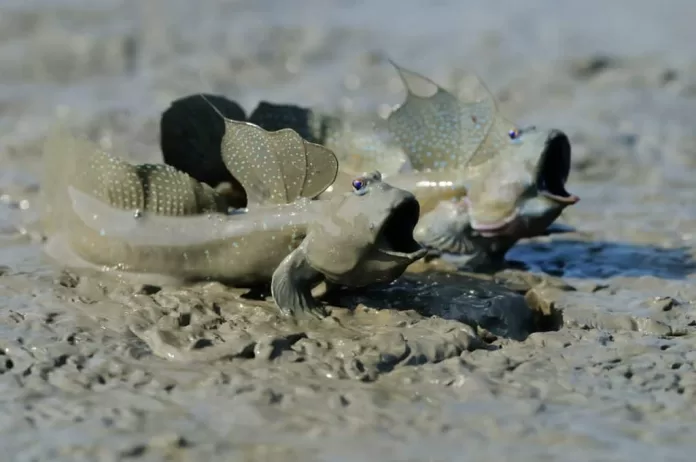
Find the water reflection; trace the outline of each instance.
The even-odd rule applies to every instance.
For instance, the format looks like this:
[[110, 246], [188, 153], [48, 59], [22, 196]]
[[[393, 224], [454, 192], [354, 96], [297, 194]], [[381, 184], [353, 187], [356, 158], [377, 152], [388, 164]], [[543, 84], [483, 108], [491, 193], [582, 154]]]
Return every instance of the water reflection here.
[[606, 241], [587, 241], [568, 239], [559, 239], [547, 243], [529, 242], [520, 242], [507, 253], [507, 259], [524, 263], [528, 270], [534, 272], [542, 272], [556, 276], [591, 279], [607, 278], [616, 276], [631, 277], [651, 276], [659, 278], [678, 280], [685, 279], [696, 270], [696, 265], [690, 248], [684, 247], [667, 248], [658, 246]]
[[353, 308], [361, 304], [378, 309], [413, 310], [425, 316], [434, 316], [449, 320], [454, 320], [474, 326], [478, 326], [497, 336], [519, 340], [523, 340], [531, 333], [548, 328], [548, 320], [530, 308], [522, 295], [500, 285], [484, 279], [453, 273], [430, 272], [417, 275], [408, 274], [386, 287], [380, 287], [351, 291], [339, 291], [326, 297], [332, 305]]

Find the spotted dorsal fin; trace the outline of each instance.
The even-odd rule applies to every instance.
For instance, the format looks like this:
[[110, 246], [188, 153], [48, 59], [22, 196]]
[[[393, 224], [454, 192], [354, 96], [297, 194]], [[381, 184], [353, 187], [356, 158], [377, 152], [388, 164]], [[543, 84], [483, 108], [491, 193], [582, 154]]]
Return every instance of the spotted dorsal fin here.
[[479, 78], [477, 79], [484, 94], [478, 101], [463, 102], [454, 95], [424, 76], [405, 69], [388, 60], [396, 69], [406, 88], [407, 94], [404, 103], [389, 115], [387, 122], [389, 132], [398, 140], [409, 159], [412, 166], [417, 170], [434, 170], [459, 169], [471, 164], [475, 164], [493, 156], [511, 142], [508, 133], [514, 126], [499, 113], [495, 99]]
[[400, 146], [386, 133], [382, 133], [381, 127], [377, 126], [381, 119], [372, 119], [363, 114], [352, 118], [346, 113], [334, 114], [330, 115], [316, 110], [295, 105], [273, 103], [262, 100], [247, 120], [269, 131], [274, 131], [286, 128], [294, 129], [306, 141], [320, 144], [330, 149], [336, 156], [339, 162], [341, 171], [356, 175], [368, 171], [378, 170], [387, 175], [398, 172], [405, 159]]
[[225, 122], [225, 133], [222, 140], [221, 153], [226, 167], [233, 176], [245, 189], [249, 204], [281, 204], [290, 203], [302, 197], [313, 198], [319, 195], [334, 182], [338, 171], [338, 161], [332, 151], [320, 145], [306, 141], [293, 129], [286, 129], [270, 132], [252, 123], [231, 120], [220, 114]]
[[163, 164], [131, 164], [124, 159], [104, 152], [96, 143], [65, 131], [55, 130], [49, 136], [44, 144], [43, 157], [43, 174], [41, 186], [42, 220], [49, 231], [63, 225], [72, 215], [68, 189], [73, 188], [116, 209], [127, 210], [138, 210], [166, 216], [185, 216], [217, 211], [226, 212], [227, 207], [224, 200], [210, 187], [197, 181], [185, 173]]

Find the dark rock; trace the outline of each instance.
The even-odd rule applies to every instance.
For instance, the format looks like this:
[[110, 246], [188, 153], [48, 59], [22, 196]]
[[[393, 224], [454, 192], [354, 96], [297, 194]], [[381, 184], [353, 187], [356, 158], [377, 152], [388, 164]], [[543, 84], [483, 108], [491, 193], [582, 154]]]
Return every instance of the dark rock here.
[[209, 94], [194, 94], [173, 101], [168, 109], [163, 112], [160, 122], [160, 143], [164, 162], [188, 174], [195, 179], [214, 187], [226, 184], [230, 186], [228, 190], [232, 207], [242, 207], [246, 205], [246, 198], [241, 185], [230, 173], [223, 163], [221, 152], [221, 142], [225, 132], [225, 123], [216, 109], [226, 117], [233, 120], [245, 121], [245, 113], [240, 105], [222, 96]]
[[276, 104], [265, 101], [261, 101], [249, 117], [248, 121], [257, 125], [269, 131], [274, 131], [289, 128], [295, 131], [305, 140], [315, 143], [322, 144], [326, 141], [329, 125], [334, 119], [317, 113], [309, 109], [294, 105], [288, 104]]

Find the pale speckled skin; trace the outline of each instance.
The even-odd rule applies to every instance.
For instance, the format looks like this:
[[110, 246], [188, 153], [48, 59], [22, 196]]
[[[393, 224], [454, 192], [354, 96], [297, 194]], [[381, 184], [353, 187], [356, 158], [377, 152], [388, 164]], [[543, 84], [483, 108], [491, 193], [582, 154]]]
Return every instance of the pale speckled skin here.
[[[412, 192], [420, 203], [421, 216], [425, 215], [436, 207], [442, 201], [450, 199], [458, 199], [466, 196], [467, 190], [463, 182], [457, 184], [453, 179], [453, 175], [446, 171], [424, 172], [413, 171], [384, 176], [384, 180], [395, 187]], [[342, 169], [338, 173], [336, 181], [319, 196], [320, 199], [328, 199], [337, 194], [342, 194], [350, 190], [350, 179], [354, 178], [355, 174], [347, 172]]]
[[504, 255], [519, 239], [542, 234], [560, 215], [565, 208], [580, 200], [564, 189], [570, 169], [571, 146], [567, 136], [558, 129], [517, 128], [500, 114], [495, 99], [479, 80], [485, 96], [476, 102], [463, 102], [427, 78], [402, 68], [392, 62], [407, 89], [406, 101], [388, 116], [388, 129], [402, 146], [415, 170], [423, 172], [447, 172], [455, 185], [466, 185], [466, 195], [451, 203], [444, 202], [425, 214], [414, 234], [420, 243], [436, 251], [469, 254], [468, 267], [474, 269], [495, 269], [503, 263]]
[[[462, 269], [480, 271], [497, 270], [504, 262], [504, 256], [511, 247], [522, 238], [545, 234], [566, 207], [572, 204], [575, 199], [566, 201], [548, 197], [536, 190], [534, 179], [541, 160], [544, 142], [539, 138], [528, 143], [533, 149], [518, 152], [519, 155], [502, 158], [497, 157], [488, 162], [460, 170], [405, 171], [384, 177], [384, 181], [396, 187], [413, 192], [421, 206], [421, 217], [413, 235], [418, 242], [430, 249], [431, 256], [442, 252], [457, 255]], [[353, 175], [339, 170], [336, 182], [318, 197], [326, 199], [346, 191], [346, 180]], [[476, 219], [483, 223], [500, 222], [512, 214], [514, 218], [498, 229], [488, 232], [476, 229]], [[565, 135], [551, 131], [551, 137], [565, 138]]]
[[292, 129], [269, 133], [254, 125], [227, 120], [222, 152], [225, 164], [247, 193], [249, 211], [228, 215], [225, 199], [216, 191], [168, 165], [136, 166], [102, 152], [92, 143], [60, 133], [46, 141], [42, 220], [48, 237], [46, 253], [67, 267], [104, 270], [174, 283], [212, 279], [243, 287], [271, 282], [272, 296], [283, 313], [321, 315], [323, 309], [311, 296], [311, 288], [323, 279], [338, 285], [357, 287], [398, 278], [409, 264], [426, 254], [411, 236], [418, 217], [418, 203], [411, 194], [382, 183], [378, 172], [366, 178], [363, 188], [325, 201], [311, 200], [335, 180], [338, 164], [330, 150], [305, 142]]
[[[500, 115], [494, 99], [482, 83], [483, 97], [476, 102], [463, 102], [430, 80], [393, 64], [399, 72], [407, 88], [407, 100], [387, 118], [385, 130], [376, 130], [370, 121], [340, 119], [295, 106], [261, 103], [251, 116], [263, 127], [274, 130], [281, 128], [299, 129], [305, 137], [329, 147], [339, 158], [341, 170], [335, 183], [320, 195], [321, 200], [349, 190], [349, 178], [361, 172], [377, 169], [384, 172], [384, 181], [413, 193], [420, 203], [422, 216], [415, 232], [415, 237], [435, 255], [442, 253], [458, 254], [466, 269], [480, 270], [497, 269], [504, 263], [505, 253], [521, 238], [545, 234], [564, 209], [579, 200], [562, 189], [569, 173], [570, 144], [566, 135], [560, 130], [528, 128], [520, 130]], [[539, 180], [543, 175], [552, 180], [556, 194], [550, 194]], [[518, 135], [511, 139], [509, 130], [516, 130]]]
[[[267, 130], [293, 128], [306, 139], [326, 146], [338, 156], [340, 167], [337, 180], [318, 197], [324, 199], [350, 191], [350, 179], [362, 172], [376, 169], [384, 172], [384, 180], [394, 186], [412, 192], [419, 201], [422, 216], [415, 232], [415, 237], [435, 255], [443, 252], [460, 255], [467, 268], [477, 270], [495, 269], [503, 264], [505, 253], [521, 238], [547, 233], [549, 227], [566, 207], [578, 199], [573, 196], [549, 196], [537, 186], [539, 174], [555, 162], [557, 168], [552, 173], [561, 189], [566, 180], [570, 159], [570, 145], [565, 134], [557, 130], [525, 129], [521, 135], [512, 140], [507, 132], [515, 126], [500, 115], [493, 97], [484, 88], [483, 99], [472, 103], [463, 102], [428, 79], [397, 66], [407, 88], [407, 100], [386, 120], [387, 130], [375, 131], [371, 121], [342, 119], [296, 106], [261, 102], [249, 118]], [[174, 102], [168, 112], [168, 120], [183, 120], [193, 110], [205, 111], [204, 107], [197, 108], [191, 96]], [[194, 145], [177, 155], [187, 160], [192, 157], [205, 159], [210, 164], [217, 160], [212, 150], [203, 152]], [[215, 185], [215, 178], [210, 174], [197, 179]], [[205, 132], [204, 128], [197, 124], [190, 131]], [[221, 98], [231, 109], [235, 103]], [[200, 120], [209, 120], [209, 114], [201, 114]], [[188, 140], [180, 139], [179, 145], [191, 144]], [[498, 224], [498, 229], [486, 229]]]
[[[532, 127], [521, 130], [500, 115], [495, 100], [482, 83], [484, 97], [474, 102], [463, 102], [432, 81], [391, 62], [401, 77], [407, 91], [406, 101], [388, 116], [387, 128], [406, 156], [405, 166], [384, 179], [391, 184], [413, 192], [421, 204], [421, 219], [415, 231], [415, 238], [435, 254], [443, 252], [469, 256], [464, 267], [476, 270], [497, 269], [503, 262], [505, 253], [520, 239], [545, 233], [565, 208], [580, 200], [564, 190], [570, 164], [570, 144], [566, 135], [557, 129], [542, 130]], [[327, 190], [322, 198], [341, 191], [341, 187]], [[341, 157], [342, 169], [349, 167]]]

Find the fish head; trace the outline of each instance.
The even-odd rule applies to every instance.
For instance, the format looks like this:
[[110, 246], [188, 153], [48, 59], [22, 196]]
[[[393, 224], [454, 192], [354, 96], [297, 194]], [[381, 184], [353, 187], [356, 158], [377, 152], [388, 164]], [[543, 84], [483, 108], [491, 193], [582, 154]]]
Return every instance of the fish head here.
[[559, 129], [541, 129], [530, 128], [510, 131], [511, 145], [481, 166], [470, 182], [466, 200], [471, 229], [485, 237], [503, 235], [525, 237], [541, 234], [558, 217], [565, 208], [578, 202], [580, 197], [568, 192], [565, 187], [570, 172], [571, 146], [567, 135]]
[[479, 165], [468, 183], [467, 196], [460, 200], [443, 201], [421, 218], [414, 232], [417, 241], [431, 250], [470, 257], [463, 267], [469, 270], [480, 271], [496, 270], [501, 267], [506, 253], [520, 239], [544, 234], [565, 208], [577, 202], [579, 198], [565, 189], [570, 167], [570, 144], [566, 135], [558, 130], [539, 130], [532, 128], [511, 133], [511, 137], [518, 141], [499, 156]]
[[419, 219], [420, 205], [412, 193], [385, 183], [377, 170], [353, 178], [351, 183], [352, 191], [326, 201], [326, 211], [309, 225], [306, 241], [306, 257], [312, 267], [323, 274], [329, 281], [351, 287], [359, 287], [378, 282], [389, 282], [399, 277], [409, 265], [423, 257], [427, 251], [413, 239], [413, 231]]

